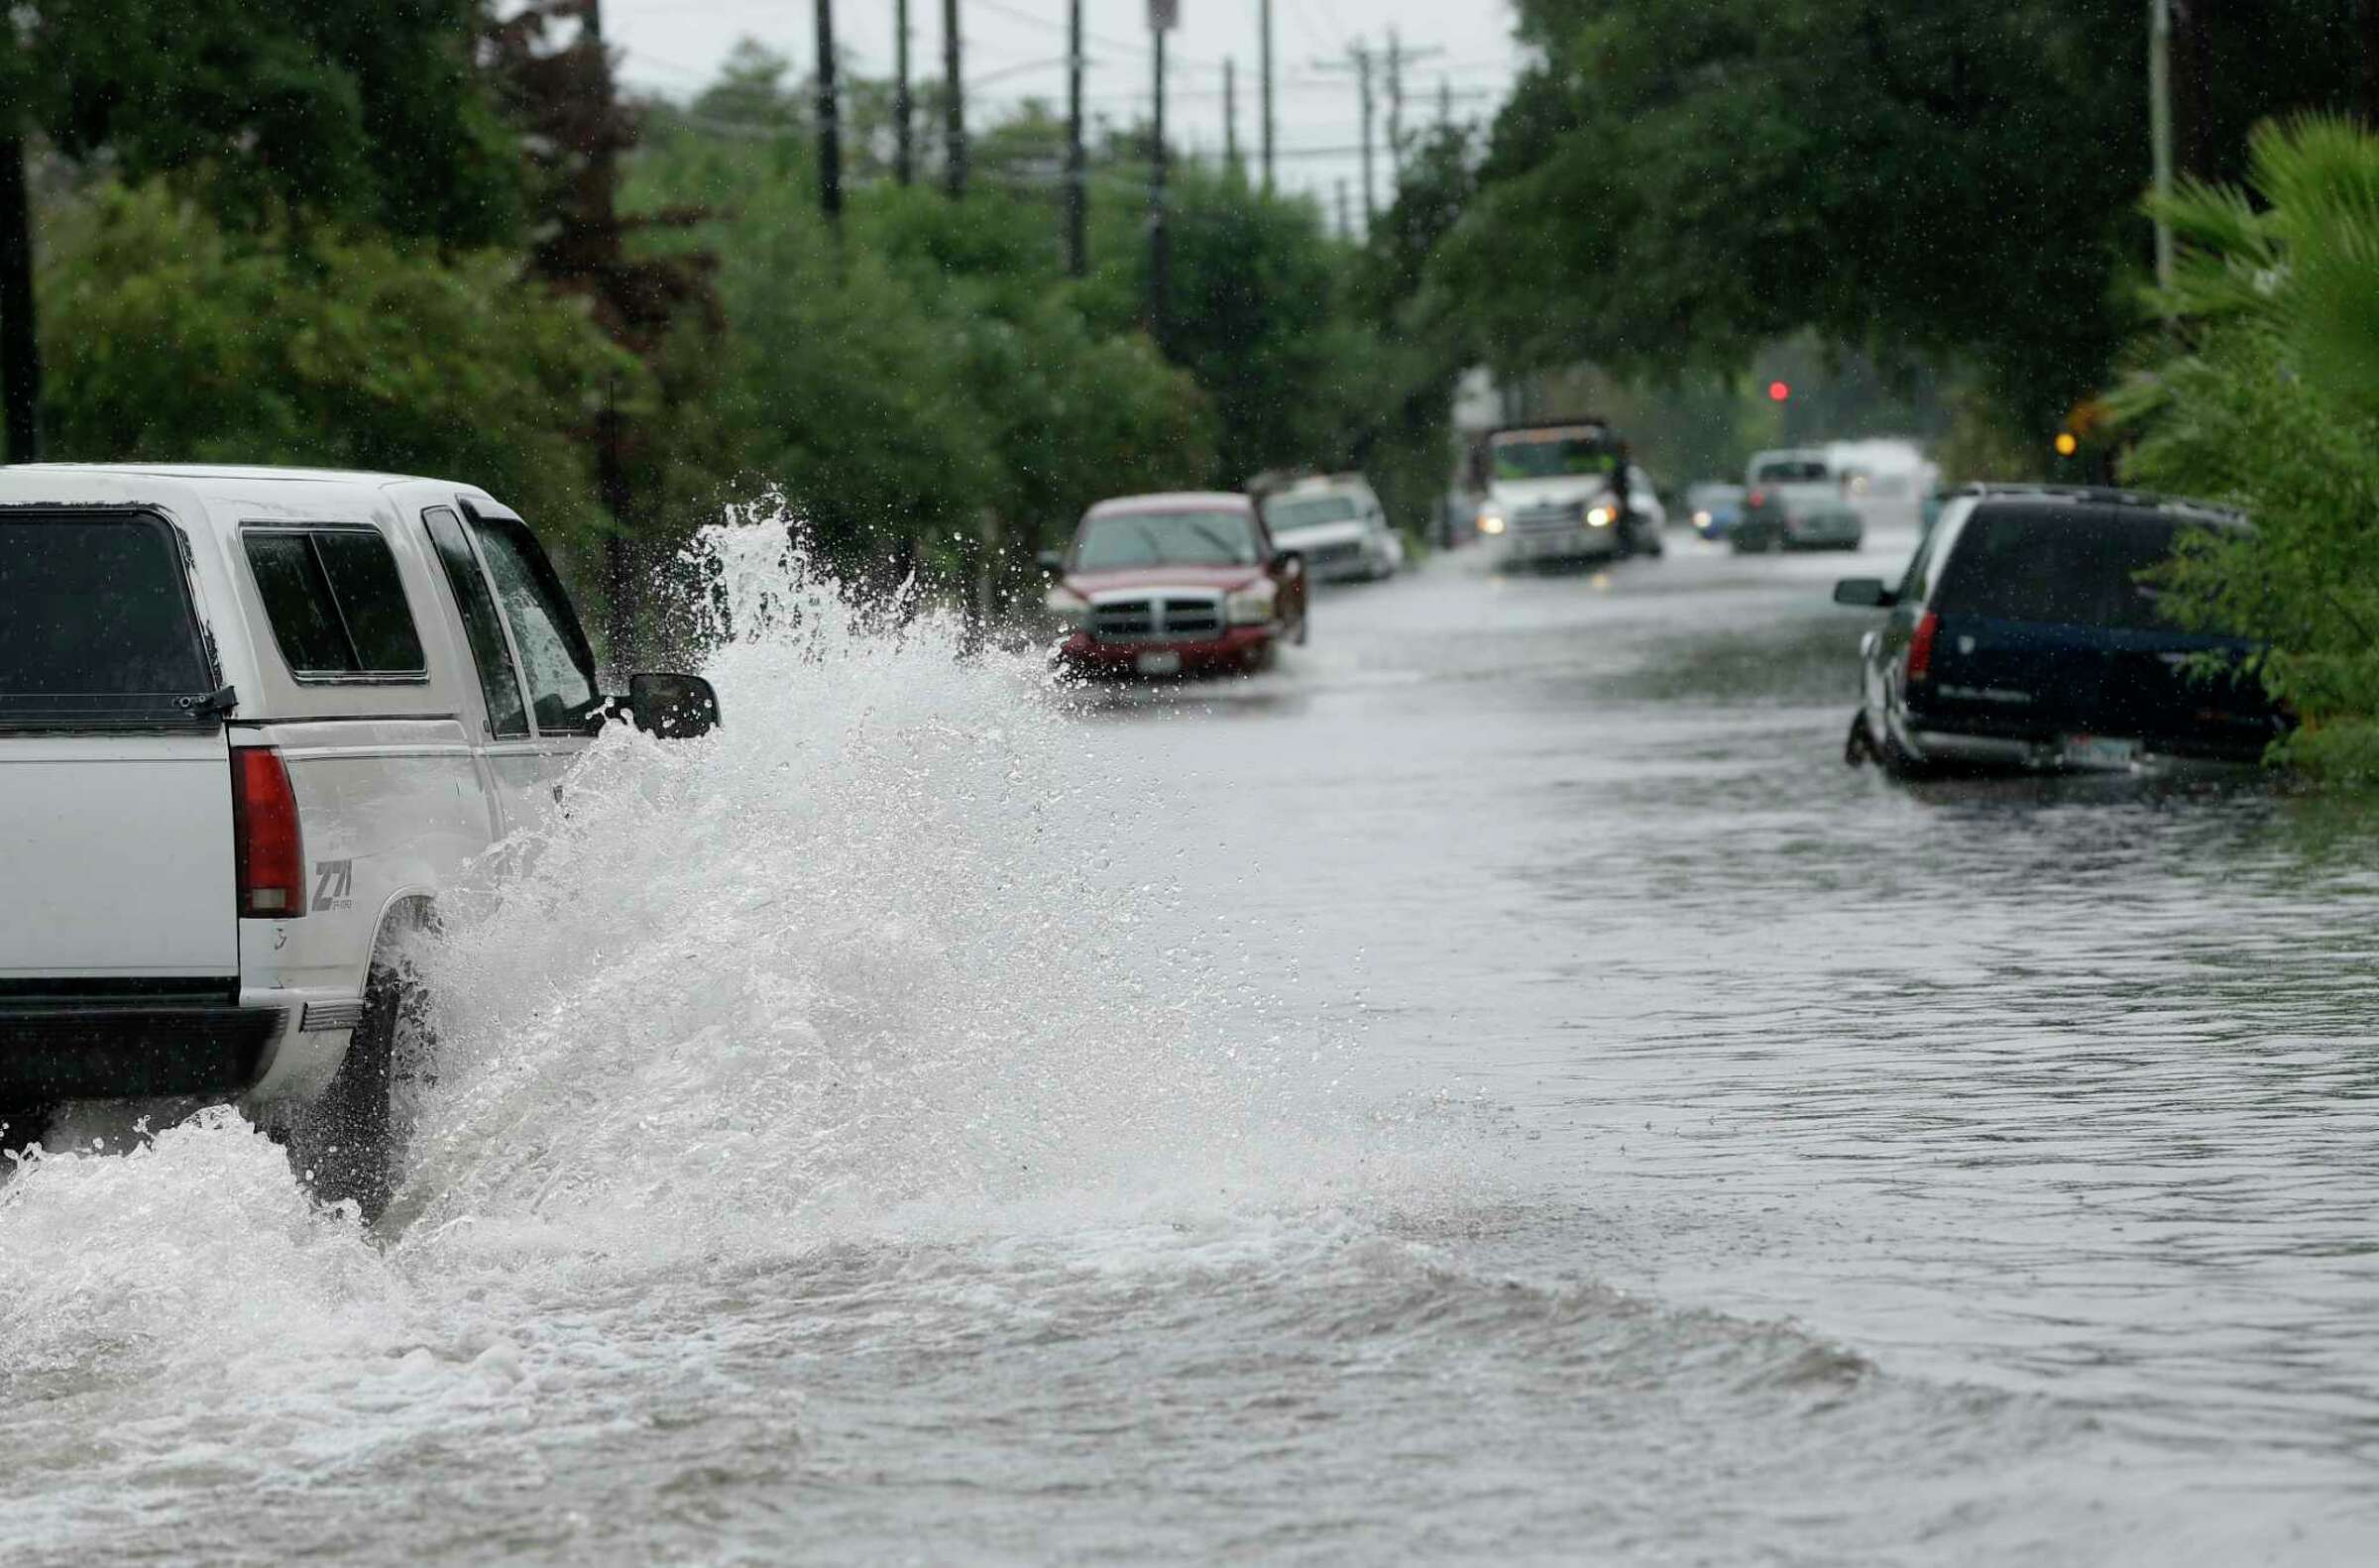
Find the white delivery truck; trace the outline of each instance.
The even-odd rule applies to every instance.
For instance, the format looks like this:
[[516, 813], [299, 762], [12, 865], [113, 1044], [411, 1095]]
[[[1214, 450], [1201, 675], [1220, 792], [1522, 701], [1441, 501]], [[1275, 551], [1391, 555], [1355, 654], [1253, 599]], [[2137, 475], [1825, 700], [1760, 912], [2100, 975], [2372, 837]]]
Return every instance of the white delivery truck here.
[[285, 1139], [319, 1195], [377, 1213], [390, 1196], [403, 1132], [394, 1101], [398, 1065], [418, 1044], [422, 1007], [403, 950], [469, 861], [553, 808], [564, 771], [615, 715], [662, 735], [696, 735], [717, 724], [716, 696], [696, 676], [636, 676], [624, 701], [601, 693], [587, 638], [548, 557], [520, 516], [471, 485], [381, 475], [254, 468], [34, 465], [0, 469], [0, 1118], [16, 1143], [57, 1109], [85, 1101], [235, 1102]]
[[1485, 495], [1477, 512], [1477, 532], [1499, 547], [1508, 564], [1610, 561], [1632, 554], [1661, 555], [1665, 513], [1647, 475], [1633, 462], [1627, 441], [1600, 419], [1504, 426], [1487, 432], [1473, 447], [1473, 482]]

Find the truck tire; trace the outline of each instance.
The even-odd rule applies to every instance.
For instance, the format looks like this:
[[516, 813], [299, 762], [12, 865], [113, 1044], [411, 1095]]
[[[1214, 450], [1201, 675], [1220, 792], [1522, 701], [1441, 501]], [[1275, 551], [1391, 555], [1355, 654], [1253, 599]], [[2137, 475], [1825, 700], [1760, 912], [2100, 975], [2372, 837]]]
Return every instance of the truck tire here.
[[301, 1115], [289, 1138], [291, 1161], [317, 1200], [327, 1205], [353, 1200], [366, 1224], [378, 1222], [396, 1192], [406, 1131], [396, 1105], [399, 1060], [409, 1061], [426, 1037], [425, 994], [405, 960], [376, 954], [367, 988], [363, 1014], [352, 1033], [344, 1062], [328, 1087]]

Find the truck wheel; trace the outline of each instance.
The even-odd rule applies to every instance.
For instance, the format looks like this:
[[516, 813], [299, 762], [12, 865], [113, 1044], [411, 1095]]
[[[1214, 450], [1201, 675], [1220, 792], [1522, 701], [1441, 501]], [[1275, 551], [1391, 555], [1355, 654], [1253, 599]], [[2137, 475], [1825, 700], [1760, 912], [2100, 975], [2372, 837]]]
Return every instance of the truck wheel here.
[[367, 1225], [376, 1222], [386, 1210], [395, 1192], [405, 1133], [396, 1105], [399, 1062], [410, 1063], [426, 1039], [425, 996], [406, 961], [376, 956], [367, 989], [363, 1014], [352, 1034], [345, 1060], [329, 1086], [301, 1115], [290, 1136], [290, 1158], [317, 1200], [327, 1205], [353, 1199]]

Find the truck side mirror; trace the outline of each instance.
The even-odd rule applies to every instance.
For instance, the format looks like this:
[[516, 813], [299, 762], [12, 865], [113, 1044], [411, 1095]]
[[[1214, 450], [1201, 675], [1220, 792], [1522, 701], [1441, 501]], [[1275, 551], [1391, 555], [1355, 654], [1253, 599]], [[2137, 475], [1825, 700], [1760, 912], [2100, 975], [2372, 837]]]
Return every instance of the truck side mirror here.
[[1833, 591], [1833, 603], [1849, 607], [1876, 609], [1889, 608], [1896, 603], [1896, 596], [1879, 579], [1856, 578], [1837, 581]]
[[631, 676], [627, 706], [635, 728], [662, 739], [690, 738], [711, 732], [721, 724], [720, 705], [712, 684], [700, 676], [670, 673], [641, 673]]

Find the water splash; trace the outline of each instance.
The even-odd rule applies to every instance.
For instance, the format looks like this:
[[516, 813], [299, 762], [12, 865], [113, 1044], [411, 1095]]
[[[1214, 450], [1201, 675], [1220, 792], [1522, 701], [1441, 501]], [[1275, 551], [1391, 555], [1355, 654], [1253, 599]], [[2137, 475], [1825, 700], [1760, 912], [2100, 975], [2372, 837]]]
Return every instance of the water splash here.
[[217, 1106], [122, 1154], [35, 1151], [15, 1173], [0, 1198], [0, 1366], [14, 1377], [37, 1377], [103, 1365], [116, 1377], [157, 1370], [237, 1369], [266, 1341], [285, 1355], [294, 1336], [305, 1353], [338, 1358], [386, 1328], [396, 1310], [382, 1261], [349, 1218], [314, 1206], [291, 1178], [283, 1152], [225, 1107]]
[[1346, 1162], [1312, 1163], [1328, 1093], [1273, 1039], [1243, 1032], [1260, 1004], [1232, 980], [1233, 960], [1170, 885], [1116, 872], [1116, 845], [1163, 840], [1168, 804], [1126, 787], [1038, 656], [982, 646], [961, 618], [907, 599], [866, 604], [819, 569], [778, 518], [710, 530], [693, 562], [713, 585], [711, 674], [728, 718], [714, 736], [667, 744], [616, 727], [570, 778], [565, 812], [540, 834], [529, 869], [459, 914], [424, 965], [440, 1007], [441, 1080], [422, 1115], [408, 1211], [435, 1233], [464, 1221], [510, 1244], [684, 1248], [805, 1244], [845, 1234], [960, 1224], [1036, 1205], [1124, 1216], [1154, 1203], [1259, 1189], [1275, 1199], [1349, 1174]]

